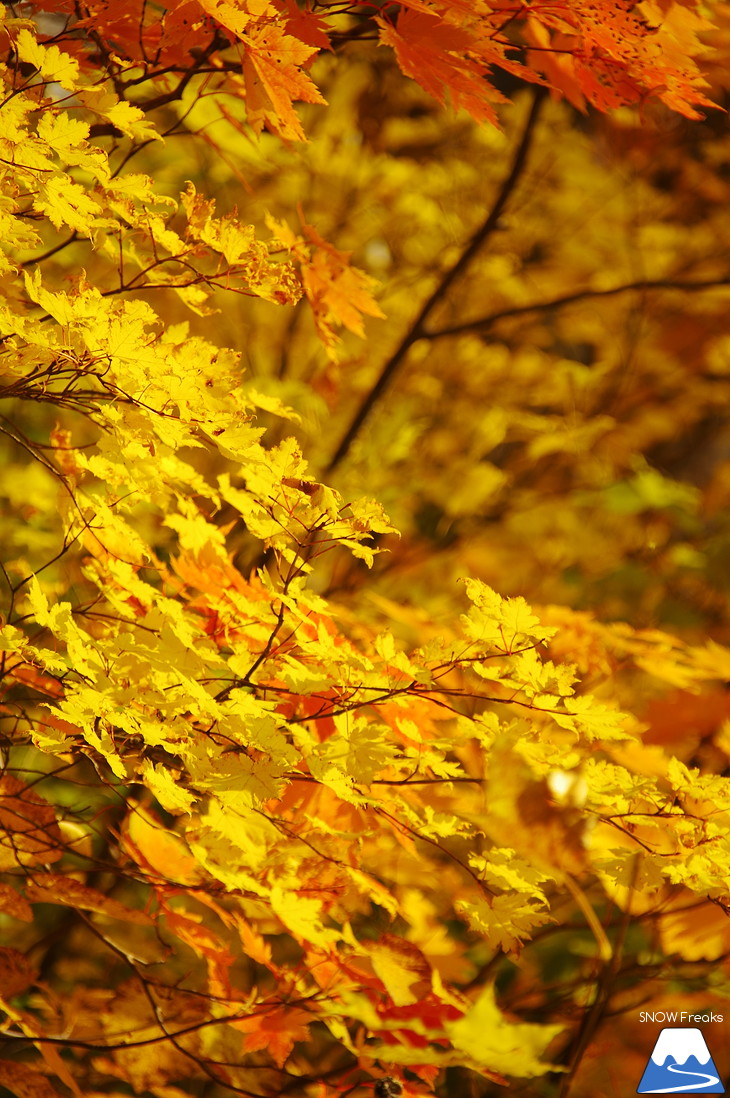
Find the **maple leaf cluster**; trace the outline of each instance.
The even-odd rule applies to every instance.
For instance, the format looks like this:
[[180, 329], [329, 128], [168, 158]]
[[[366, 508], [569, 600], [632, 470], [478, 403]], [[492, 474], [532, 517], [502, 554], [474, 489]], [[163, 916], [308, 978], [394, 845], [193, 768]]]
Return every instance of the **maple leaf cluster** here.
[[[536, 147], [544, 179], [600, 159], [566, 108], [615, 110], [628, 158], [653, 160], [634, 133], [632, 108], [674, 113], [688, 127], [721, 98], [704, 42], [721, 55], [727, 11], [702, 15], [694, 2], [568, 4], [408, 0], [396, 5], [275, 0], [184, 0], [5, 5], [0, 18], [0, 376], [5, 594], [0, 617], [0, 1038], [0, 1085], [17, 1095], [187, 1094], [424, 1095], [468, 1077], [489, 1094], [515, 1079], [578, 1078], [584, 1050], [605, 1018], [629, 1010], [627, 987], [656, 998], [665, 964], [716, 963], [728, 954], [730, 791], [725, 699], [730, 637], [631, 620], [633, 561], [650, 537], [663, 551], [655, 570], [691, 569], [702, 552], [701, 509], [720, 511], [730, 480], [722, 464], [707, 497], [638, 457], [667, 441], [679, 421], [703, 424], [727, 396], [726, 282], [718, 224], [702, 221], [689, 279], [668, 268], [686, 244], [673, 209], [647, 236], [664, 267], [633, 278], [582, 288], [554, 284], [560, 268], [580, 276], [583, 251], [610, 256], [617, 234], [605, 240], [561, 176], [556, 198], [571, 229], [554, 242], [547, 187], [519, 194], [533, 238], [493, 249]], [[589, 370], [601, 320], [578, 313], [564, 334], [563, 307], [686, 286], [721, 295], [702, 300], [709, 334], [692, 399], [667, 367], [658, 401], [651, 373], [679, 329], [652, 313], [653, 352], [639, 376], [649, 407], [643, 420], [603, 411], [623, 388], [630, 348]], [[546, 598], [547, 572], [628, 588], [618, 616]], [[475, 150], [497, 197], [478, 224], [465, 200], [452, 230], [444, 211], [457, 183], [484, 203]], [[723, 203], [722, 147], [708, 143], [693, 169], [708, 202]], [[405, 393], [385, 441], [369, 423], [397, 382]], [[671, 732], [667, 704], [701, 726], [694, 740]], [[716, 589], [692, 587], [697, 604], [719, 614]], [[504, 326], [534, 316], [526, 345]], [[460, 339], [459, 351], [429, 364], [431, 349]], [[386, 277], [395, 257], [401, 265], [377, 301], [377, 268]], [[484, 536], [478, 515], [493, 505], [500, 521]], [[519, 131], [508, 157], [496, 123]], [[566, 167], [554, 166], [555, 131], [563, 135]], [[463, 112], [447, 124], [432, 102]], [[426, 155], [429, 138], [453, 166]], [[485, 378], [500, 394], [484, 409]], [[360, 224], [351, 248], [343, 224]]]

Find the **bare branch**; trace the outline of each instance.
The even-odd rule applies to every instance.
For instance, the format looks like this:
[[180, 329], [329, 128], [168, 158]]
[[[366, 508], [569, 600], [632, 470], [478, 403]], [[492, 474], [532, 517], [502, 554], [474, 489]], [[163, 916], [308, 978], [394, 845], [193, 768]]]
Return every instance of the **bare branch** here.
[[485, 220], [475, 233], [457, 261], [444, 276], [422, 307], [416, 318], [382, 369], [378, 379], [362, 401], [335, 453], [326, 468], [326, 473], [330, 473], [344, 460], [364, 423], [375, 405], [390, 385], [397, 370], [413, 344], [424, 336], [426, 322], [438, 304], [442, 302], [453, 284], [465, 271], [497, 227], [500, 218], [524, 171], [544, 96], [544, 89], [537, 89], [509, 171]]

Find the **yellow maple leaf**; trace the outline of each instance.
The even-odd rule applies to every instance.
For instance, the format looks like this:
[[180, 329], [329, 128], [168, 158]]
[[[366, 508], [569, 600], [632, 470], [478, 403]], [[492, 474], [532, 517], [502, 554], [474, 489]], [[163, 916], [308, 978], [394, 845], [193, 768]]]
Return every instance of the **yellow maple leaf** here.
[[466, 1014], [455, 1022], [446, 1022], [444, 1027], [456, 1049], [467, 1055], [476, 1065], [519, 1077], [532, 1077], [561, 1069], [540, 1059], [550, 1043], [565, 1028], [560, 1025], [540, 1025], [528, 1023], [514, 1023], [508, 1020], [497, 1007], [492, 986], [487, 986]]
[[77, 90], [77, 97], [85, 107], [106, 120], [128, 137], [136, 141], [163, 140], [154, 124], [146, 119], [143, 111], [129, 102], [121, 100], [104, 86], [87, 86]]
[[[33, 203], [35, 210], [46, 214], [51, 223], [58, 229], [64, 226], [87, 236], [100, 222], [101, 207], [82, 186], [75, 182], [65, 173], [59, 173], [44, 183]], [[102, 222], [112, 228], [114, 223], [111, 219], [105, 218]]]
[[495, 897], [491, 904], [481, 897], [474, 901], [464, 899], [455, 901], [455, 908], [479, 934], [483, 935], [491, 947], [508, 953], [519, 954], [525, 939], [531, 938], [536, 927], [552, 920], [545, 907], [538, 904], [532, 899], [520, 894], [507, 893]]
[[271, 890], [270, 899], [272, 908], [281, 921], [297, 941], [310, 943], [323, 948], [330, 948], [340, 939], [339, 932], [323, 925], [322, 901], [314, 897], [304, 896], [277, 883]]
[[431, 968], [419, 948], [407, 940], [388, 934], [381, 934], [379, 938], [368, 947], [368, 954], [376, 974], [383, 983], [394, 1004], [398, 1006], [407, 1006], [422, 1000], [431, 991]]
[[196, 802], [196, 796], [180, 782], [176, 780], [167, 768], [146, 759], [142, 761], [141, 774], [145, 783], [162, 807], [171, 814], [189, 813]]
[[43, 79], [59, 83], [68, 91], [75, 90], [79, 76], [79, 63], [54, 45], [46, 46], [39, 43], [26, 27], [19, 31], [16, 41], [16, 49], [20, 60], [33, 65]]

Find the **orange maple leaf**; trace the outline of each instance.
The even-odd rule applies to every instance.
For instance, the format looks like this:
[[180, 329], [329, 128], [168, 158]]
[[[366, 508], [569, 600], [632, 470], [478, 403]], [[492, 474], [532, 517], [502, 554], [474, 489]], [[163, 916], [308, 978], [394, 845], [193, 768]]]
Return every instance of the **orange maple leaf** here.
[[307, 0], [304, 9], [299, 8], [294, 0], [286, 0], [287, 21], [286, 26], [287, 31], [300, 41], [319, 49], [332, 50], [330, 41], [325, 29], [327, 25], [325, 19], [311, 8], [311, 0]]
[[273, 132], [284, 138], [298, 140], [306, 140], [302, 126], [293, 106], [294, 101], [323, 104], [327, 103], [316, 86], [302, 69], [317, 51], [316, 47], [307, 44], [288, 34], [279, 26], [271, 24], [252, 27], [242, 38], [244, 46], [243, 66], [248, 120], [255, 132], [259, 134], [265, 125]]
[[560, 9], [549, 6], [532, 9], [525, 26], [527, 40], [540, 52], [528, 52], [529, 63], [546, 74], [552, 86], [558, 89], [579, 109], [584, 110], [586, 101], [602, 111], [608, 111], [620, 105], [638, 103], [650, 96], [658, 98], [673, 110], [691, 119], [703, 118], [696, 107], [718, 107], [702, 92], [707, 86], [693, 57], [703, 52], [697, 35], [710, 25], [698, 12], [689, 11], [681, 4], [667, 5], [649, 2], [641, 5], [641, 13], [627, 0], [612, 4], [590, 3]]
[[340, 339], [335, 332], [335, 326], [340, 325], [360, 336], [364, 336], [362, 314], [380, 318], [385, 317], [371, 293], [377, 282], [364, 272], [349, 265], [350, 253], [339, 250], [322, 238], [315, 228], [305, 222], [300, 208], [299, 215], [306, 240], [298, 236], [284, 223], [267, 216], [267, 225], [281, 243], [290, 250], [300, 269], [305, 295], [311, 306], [316, 329], [330, 359], [337, 360], [336, 347]]
[[433, 98], [444, 105], [449, 99], [454, 110], [464, 109], [478, 122], [499, 126], [494, 104], [508, 101], [486, 78], [491, 64], [501, 65], [504, 60], [503, 54], [486, 38], [477, 36], [472, 29], [458, 27], [426, 12], [406, 10], [400, 13], [396, 27], [387, 19], [378, 17], [381, 44], [393, 47], [401, 71], [418, 82]]
[[309, 1041], [309, 1024], [313, 1017], [304, 1010], [285, 1004], [264, 1012], [257, 1013], [239, 1021], [234, 1021], [232, 1025], [245, 1034], [245, 1049], [247, 1053], [263, 1049], [267, 1049], [279, 1069], [283, 1067], [296, 1041]]

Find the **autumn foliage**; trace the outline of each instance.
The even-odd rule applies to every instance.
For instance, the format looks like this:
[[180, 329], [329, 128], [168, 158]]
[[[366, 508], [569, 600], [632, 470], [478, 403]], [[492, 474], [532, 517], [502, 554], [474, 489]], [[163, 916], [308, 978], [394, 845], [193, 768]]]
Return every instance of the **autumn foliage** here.
[[164, 0], [27, 0], [0, 11], [0, 580], [0, 1092], [30, 1098], [429, 1095], [527, 1093], [552, 1098], [633, 1094], [652, 1041], [635, 1023], [639, 1010], [721, 1011], [730, 994], [730, 576], [730, 313], [729, 4], [673, 0], [515, 3], [510, 0]]

